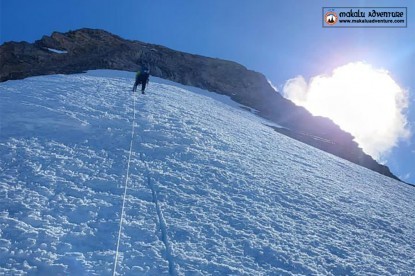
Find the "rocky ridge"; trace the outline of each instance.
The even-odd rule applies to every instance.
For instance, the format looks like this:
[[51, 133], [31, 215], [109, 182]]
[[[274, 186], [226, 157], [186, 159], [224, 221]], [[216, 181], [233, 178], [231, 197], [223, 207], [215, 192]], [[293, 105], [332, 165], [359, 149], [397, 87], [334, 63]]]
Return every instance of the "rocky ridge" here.
[[[282, 128], [273, 127], [276, 131], [387, 176], [398, 179], [387, 167], [378, 163], [371, 157], [363, 152], [353, 140], [353, 136], [342, 130], [330, 120], [326, 118], [313, 116], [305, 109], [297, 106], [283, 97], [271, 87], [264, 75], [246, 68], [238, 63], [191, 54], [173, 50], [162, 46], [135, 41], [127, 40], [102, 30], [90, 29], [82, 29], [65, 33], [54, 32], [51, 36], [45, 36], [34, 43], [20, 42], [7, 42], [0, 46], [0, 82], [37, 75], [78, 73], [95, 69], [110, 69], [132, 71], [138, 70], [142, 64], [146, 64], [151, 70], [151, 75], [230, 96], [235, 101], [258, 111], [259, 115], [279, 124]], [[64, 51], [64, 53], [58, 53], [49, 49]]]

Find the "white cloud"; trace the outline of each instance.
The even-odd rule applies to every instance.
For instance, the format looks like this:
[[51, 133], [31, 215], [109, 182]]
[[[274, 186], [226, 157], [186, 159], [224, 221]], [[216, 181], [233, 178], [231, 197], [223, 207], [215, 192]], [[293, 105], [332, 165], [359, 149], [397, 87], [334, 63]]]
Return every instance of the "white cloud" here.
[[409, 180], [411, 177], [411, 173], [409, 173], [405, 174], [402, 178], [402, 179], [407, 180]]
[[371, 65], [360, 62], [355, 62], [336, 68], [331, 75], [319, 75], [312, 78], [308, 82], [301, 76], [288, 80], [284, 86], [283, 91], [284, 96], [298, 105], [304, 106], [314, 115], [329, 117], [343, 129], [351, 133], [364, 151], [378, 160], [384, 156], [397, 144], [399, 140], [409, 138], [410, 134], [405, 113], [408, 103], [408, 93], [397, 84], [386, 70], [374, 69]]

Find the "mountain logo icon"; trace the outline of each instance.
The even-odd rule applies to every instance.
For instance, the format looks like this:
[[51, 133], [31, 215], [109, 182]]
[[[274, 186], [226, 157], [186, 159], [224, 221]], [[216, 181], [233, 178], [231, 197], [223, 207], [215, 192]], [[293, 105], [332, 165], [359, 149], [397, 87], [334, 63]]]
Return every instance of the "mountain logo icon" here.
[[324, 18], [325, 22], [329, 25], [335, 25], [338, 21], [338, 17], [336, 13], [334, 12], [327, 12], [324, 16]]

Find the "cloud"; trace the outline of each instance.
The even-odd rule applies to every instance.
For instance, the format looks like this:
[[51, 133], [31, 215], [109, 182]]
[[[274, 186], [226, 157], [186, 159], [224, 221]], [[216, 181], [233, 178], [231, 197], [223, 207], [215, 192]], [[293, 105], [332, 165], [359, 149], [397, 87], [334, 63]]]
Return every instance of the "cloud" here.
[[362, 62], [355, 62], [337, 68], [329, 75], [319, 75], [312, 78], [307, 82], [301, 75], [289, 80], [283, 86], [283, 95], [298, 105], [304, 106], [313, 114], [330, 118], [346, 131], [350, 132], [363, 150], [379, 161], [382, 157], [386, 156], [389, 152], [400, 140], [409, 138], [410, 132], [405, 113], [408, 103], [408, 93], [397, 84], [386, 70], [374, 68], [370, 65]]
[[411, 177], [411, 173], [408, 173], [406, 174], [400, 178], [406, 181], [410, 179]]

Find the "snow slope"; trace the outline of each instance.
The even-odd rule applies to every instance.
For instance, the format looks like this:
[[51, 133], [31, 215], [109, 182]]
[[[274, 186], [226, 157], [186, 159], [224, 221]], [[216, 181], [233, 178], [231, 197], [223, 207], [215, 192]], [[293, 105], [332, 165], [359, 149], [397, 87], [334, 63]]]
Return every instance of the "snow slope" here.
[[[0, 83], [0, 274], [9, 275], [111, 275], [113, 271], [125, 182], [127, 182], [124, 219], [122, 224], [116, 273], [126, 275], [275, 275], [308, 274], [410, 275], [415, 273], [415, 189], [279, 134], [264, 125], [263, 120], [239, 108], [224, 97], [153, 78], [145, 95], [137, 94], [134, 101], [131, 92], [133, 74], [113, 71], [92, 71], [87, 74], [44, 76]], [[126, 176], [133, 122], [134, 129], [128, 182]]]

